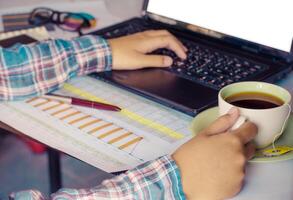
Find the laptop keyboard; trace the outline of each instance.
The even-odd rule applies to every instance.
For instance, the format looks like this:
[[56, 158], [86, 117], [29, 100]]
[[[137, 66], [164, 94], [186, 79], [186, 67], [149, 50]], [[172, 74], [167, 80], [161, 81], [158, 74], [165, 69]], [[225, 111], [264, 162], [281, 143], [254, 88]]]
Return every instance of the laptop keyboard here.
[[236, 82], [242, 81], [252, 77], [267, 69], [267, 67], [262, 65], [255, 64], [255, 63], [232, 56], [229, 56], [226, 54], [197, 45], [183, 42], [183, 43], [188, 49], [187, 58], [186, 60], [182, 60], [175, 55], [172, 51], [165, 49], [158, 50], [156, 53], [169, 56], [173, 58], [173, 66], [168, 69], [170, 71], [182, 77], [211, 87], [217, 89], [219, 89], [229, 84]]
[[[238, 57], [229, 55], [216, 50], [205, 47], [194, 43], [182, 41], [188, 50], [187, 55], [187, 60], [182, 60], [177, 57], [175, 53], [167, 49], [160, 49], [152, 52], [156, 54], [167, 55], [173, 58], [173, 63], [172, 67], [165, 69], [179, 76], [215, 89], [219, 89], [227, 85], [232, 83], [246, 80], [253, 77], [262, 72], [268, 68], [267, 66], [258, 64]], [[104, 34], [104, 38], [112, 38], [147, 30], [149, 29], [147, 26], [136, 23], [130, 23], [122, 28], [118, 28]]]

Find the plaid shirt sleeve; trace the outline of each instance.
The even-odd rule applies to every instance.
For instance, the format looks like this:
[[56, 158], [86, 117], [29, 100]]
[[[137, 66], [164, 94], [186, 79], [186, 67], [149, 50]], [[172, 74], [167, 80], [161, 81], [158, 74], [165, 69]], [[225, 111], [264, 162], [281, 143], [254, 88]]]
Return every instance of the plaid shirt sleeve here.
[[84, 36], [71, 40], [63, 40], [59, 39], [26, 45], [15, 45], [10, 48], [0, 48], [0, 101], [16, 100], [20, 100], [47, 93], [59, 88], [60, 88], [65, 81], [73, 77], [99, 71], [110, 70], [112, 63], [111, 51], [106, 40], [97, 36]]
[[[104, 180], [101, 185], [88, 189], [60, 189], [58, 192], [51, 195], [50, 199], [56, 200], [63, 199], [88, 200], [98, 199], [101, 200], [105, 199], [118, 200], [156, 200], [160, 199], [177, 200], [186, 200], [185, 196], [183, 192], [179, 170], [174, 160], [169, 156], [164, 156], [153, 161], [150, 161], [111, 179]], [[12, 194], [11, 198], [16, 200], [21, 199], [40, 200], [47, 199], [38, 191], [31, 190], [29, 191], [24, 191]]]

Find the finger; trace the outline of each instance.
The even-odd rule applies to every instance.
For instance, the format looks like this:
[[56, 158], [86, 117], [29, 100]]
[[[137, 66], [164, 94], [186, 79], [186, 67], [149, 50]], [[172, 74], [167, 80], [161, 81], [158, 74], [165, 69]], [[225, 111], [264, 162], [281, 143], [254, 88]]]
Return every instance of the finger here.
[[[186, 56], [187, 49], [182, 43], [179, 39], [177, 39], [174, 35], [170, 34], [171, 38], [172, 36], [173, 38], [181, 47], [182, 49], [183, 47], [183, 50], [185, 53]], [[183, 59], [187, 59], [185, 58], [187, 57], [183, 58]]]
[[232, 127], [237, 120], [239, 116], [239, 111], [236, 107], [232, 107], [227, 114], [220, 117], [215, 121], [206, 129], [205, 128], [204, 133], [208, 135], [212, 135], [221, 133], [225, 132]]
[[161, 36], [150, 38], [149, 45], [151, 45], [150, 48], [150, 52], [156, 49], [161, 48], [166, 48], [175, 52], [177, 56], [181, 58], [182, 59], [186, 59], [186, 57], [187, 57], [184, 49], [182, 46], [180, 41], [173, 36], [169, 35], [171, 36]]
[[154, 36], [152, 37], [159, 36], [169, 36], [173, 37], [174, 41], [175, 39], [177, 43], [182, 47], [185, 52], [188, 50], [182, 43], [180, 40], [179, 40], [172, 34], [168, 31], [166, 30], [151, 30], [143, 32], [149, 36]]
[[243, 144], [247, 144], [249, 142], [253, 139], [254, 139], [257, 133], [257, 127], [254, 123], [247, 121], [249, 122], [246, 122], [237, 129], [236, 129], [231, 133], [237, 135], [240, 139], [240, 140]]
[[137, 60], [139, 60], [139, 66], [136, 66], [140, 68], [147, 67], [168, 67], [172, 65], [173, 61], [169, 56], [153, 55], [149, 55], [139, 54], [141, 55], [137, 55]]
[[252, 142], [248, 142], [245, 146], [245, 155], [247, 159], [248, 160], [252, 159], [254, 157], [255, 151], [256, 147], [255, 149], [255, 144]]

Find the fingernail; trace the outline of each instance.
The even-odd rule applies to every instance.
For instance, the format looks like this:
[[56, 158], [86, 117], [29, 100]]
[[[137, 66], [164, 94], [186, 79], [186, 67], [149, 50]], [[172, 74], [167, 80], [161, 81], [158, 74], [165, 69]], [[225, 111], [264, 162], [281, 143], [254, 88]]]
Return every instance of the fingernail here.
[[185, 60], [187, 58], [187, 54], [184, 54], [182, 58]]
[[228, 112], [229, 115], [235, 115], [238, 111], [239, 110], [235, 107], [232, 107]]
[[166, 56], [164, 58], [164, 66], [171, 66], [173, 62], [173, 61], [170, 57]]

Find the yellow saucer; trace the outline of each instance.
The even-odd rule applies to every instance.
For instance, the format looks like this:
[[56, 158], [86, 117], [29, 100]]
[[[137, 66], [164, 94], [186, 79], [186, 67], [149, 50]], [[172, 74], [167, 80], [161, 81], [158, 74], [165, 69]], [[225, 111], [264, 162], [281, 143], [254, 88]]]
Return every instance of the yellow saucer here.
[[[191, 129], [194, 135], [198, 134], [199, 132], [205, 128], [215, 120], [218, 116], [218, 107], [214, 107], [209, 109], [208, 109], [198, 114], [192, 121], [191, 125]], [[277, 141], [274, 146], [286, 146], [293, 147], [293, 117], [292, 112], [289, 118], [286, 129], [282, 135]], [[288, 152], [288, 153], [278, 156], [274, 157], [265, 157], [261, 152], [265, 149], [261, 149], [256, 152], [256, 153], [254, 158], [248, 161], [251, 162], [271, 162], [282, 161], [286, 160], [293, 159], [293, 151]], [[271, 146], [264, 148], [267, 149], [272, 148], [272, 146]]]

